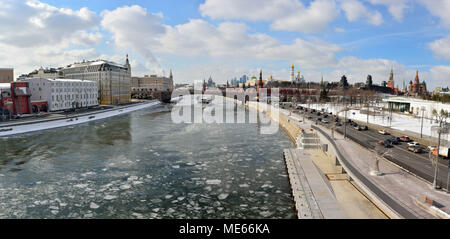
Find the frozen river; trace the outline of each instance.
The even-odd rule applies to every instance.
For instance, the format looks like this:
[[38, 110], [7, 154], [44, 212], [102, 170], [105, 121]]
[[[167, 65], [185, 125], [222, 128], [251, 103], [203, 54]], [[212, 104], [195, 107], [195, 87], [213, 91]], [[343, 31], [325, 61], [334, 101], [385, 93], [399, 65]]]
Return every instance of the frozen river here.
[[138, 111], [127, 115], [68, 128], [63, 128], [0, 139], [0, 218], [295, 218], [289, 185], [282, 154], [283, 148], [292, 147], [292, 143], [282, 130], [272, 135], [260, 135], [259, 124], [176, 124], [171, 121], [170, 107], [162, 106], [157, 108]]

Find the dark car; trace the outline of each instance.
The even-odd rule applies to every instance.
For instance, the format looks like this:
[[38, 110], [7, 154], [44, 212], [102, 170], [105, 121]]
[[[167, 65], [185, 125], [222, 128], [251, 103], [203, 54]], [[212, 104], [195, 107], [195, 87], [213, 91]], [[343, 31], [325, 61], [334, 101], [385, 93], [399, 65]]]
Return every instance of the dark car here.
[[361, 130], [368, 130], [368, 127], [366, 126], [361, 126]]
[[391, 136], [389, 139], [389, 141], [393, 144], [399, 144], [400, 142], [400, 138], [395, 136]]
[[324, 114], [323, 117], [326, 118], [329, 116], [326, 114]]
[[312, 116], [309, 116], [306, 118], [311, 119], [312, 119]]
[[382, 144], [385, 148], [389, 148], [393, 147], [390, 141], [388, 140], [383, 140], [385, 141], [381, 140], [378, 142], [381, 146]]
[[361, 131], [361, 127], [358, 125], [356, 125], [355, 127], [354, 125], [354, 129], [358, 131]]
[[342, 124], [340, 122], [336, 122], [335, 125], [338, 126], [342, 126]]
[[317, 121], [322, 121], [322, 118], [317, 118]]

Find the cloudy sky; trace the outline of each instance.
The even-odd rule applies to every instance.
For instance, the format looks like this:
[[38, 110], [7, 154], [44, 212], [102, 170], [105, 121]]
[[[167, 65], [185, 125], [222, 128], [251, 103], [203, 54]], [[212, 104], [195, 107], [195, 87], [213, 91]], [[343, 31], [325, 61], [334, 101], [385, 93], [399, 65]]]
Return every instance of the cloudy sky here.
[[173, 68], [175, 83], [191, 82], [212, 76], [215, 81], [221, 83], [244, 74], [255, 75], [261, 67], [266, 78], [271, 73], [275, 79], [289, 79], [289, 65], [294, 64], [308, 80], [320, 81], [321, 75], [328, 81], [336, 81], [345, 73], [351, 82], [364, 82], [368, 74], [372, 74], [375, 84], [388, 79], [390, 68], [394, 67], [395, 81], [401, 87], [403, 81], [408, 82], [414, 78], [416, 70], [420, 71], [420, 80], [425, 80], [430, 88], [450, 85], [450, 0], [164, 0], [130, 1], [44, 0], [38, 1], [0, 0], [0, 67], [14, 67], [16, 76], [38, 68], [63, 66], [78, 61], [100, 58], [124, 63], [126, 53], [130, 55], [133, 75], [154, 74], [167, 74]]

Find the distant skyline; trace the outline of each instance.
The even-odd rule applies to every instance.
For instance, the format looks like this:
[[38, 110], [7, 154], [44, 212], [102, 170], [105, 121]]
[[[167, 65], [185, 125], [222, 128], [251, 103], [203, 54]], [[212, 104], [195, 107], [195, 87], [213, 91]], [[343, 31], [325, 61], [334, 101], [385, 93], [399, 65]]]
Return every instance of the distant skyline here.
[[261, 67], [266, 80], [270, 74], [276, 79], [289, 79], [290, 65], [295, 64], [295, 71], [300, 70], [306, 81], [320, 81], [323, 73], [324, 81], [338, 81], [344, 73], [350, 83], [365, 82], [367, 75], [372, 75], [375, 85], [388, 80], [390, 69], [394, 69], [395, 85], [400, 87], [414, 79], [417, 69], [421, 81], [425, 80], [430, 91], [439, 86], [450, 86], [450, 0], [202, 0], [128, 1], [44, 0], [40, 1], [0, 0], [0, 67], [14, 67], [15, 77], [41, 67], [57, 67], [84, 60], [104, 59], [124, 63], [125, 55], [129, 54], [134, 77], [149, 74], [167, 75], [172, 68], [175, 83], [190, 83], [194, 80], [208, 79], [210, 75], [216, 83], [222, 83], [244, 74], [257, 76]]

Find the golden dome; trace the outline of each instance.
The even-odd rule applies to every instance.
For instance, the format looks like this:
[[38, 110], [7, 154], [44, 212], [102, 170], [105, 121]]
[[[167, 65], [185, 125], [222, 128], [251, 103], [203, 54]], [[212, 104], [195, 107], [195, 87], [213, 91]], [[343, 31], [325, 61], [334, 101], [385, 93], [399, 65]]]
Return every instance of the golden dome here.
[[294, 64], [293, 65], [292, 63], [291, 68], [294, 69]]

